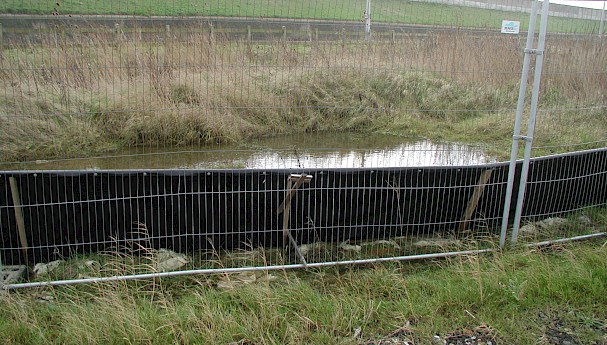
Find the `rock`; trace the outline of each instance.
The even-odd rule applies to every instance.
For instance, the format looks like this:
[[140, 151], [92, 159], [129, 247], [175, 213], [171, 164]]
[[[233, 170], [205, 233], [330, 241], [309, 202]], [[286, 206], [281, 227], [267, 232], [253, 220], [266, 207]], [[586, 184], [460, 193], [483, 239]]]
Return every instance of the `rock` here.
[[101, 266], [101, 265], [98, 261], [92, 260], [87, 260], [85, 261], [80, 263], [78, 266], [79, 269], [87, 269], [96, 271], [100, 270]]
[[519, 233], [522, 234], [528, 234], [535, 233], [537, 229], [536, 230], [536, 225], [533, 223], [529, 223], [519, 228]]
[[387, 246], [392, 247], [396, 249], [400, 249], [401, 248], [399, 244], [394, 241], [388, 240], [379, 240], [377, 241], [362, 243], [361, 246]]
[[98, 270], [101, 268], [101, 264], [98, 262], [94, 260], [88, 260], [84, 262], [84, 264], [85, 266], [91, 269]]
[[459, 241], [450, 239], [431, 239], [427, 240], [422, 240], [418, 241], [413, 244], [416, 247], [444, 247], [448, 246], [459, 245]]
[[44, 264], [46, 263], [39, 263], [34, 266], [33, 273], [37, 276], [47, 275], [59, 267], [60, 264], [64, 262], [63, 260], [57, 260]]
[[529, 223], [519, 228], [519, 233], [526, 234], [532, 234], [537, 232], [543, 229], [549, 229], [559, 227], [564, 225], [568, 223], [568, 219], [557, 217], [552, 217], [533, 223]]
[[167, 249], [160, 249], [157, 253], [155, 259], [154, 265], [154, 269], [158, 272], [165, 272], [174, 271], [179, 269], [186, 265], [189, 261], [187, 257], [183, 254], [177, 253]]
[[302, 255], [305, 256], [312, 251], [319, 249], [323, 249], [326, 248], [326, 244], [322, 242], [316, 242], [312, 243], [299, 245], [299, 249]]
[[442, 345], [443, 343], [443, 342], [440, 336], [438, 335], [434, 335], [432, 340], [432, 344], [439, 345], [439, 344]]
[[577, 219], [579, 223], [588, 225], [591, 224], [592, 224], [592, 219], [587, 215], [580, 215]]
[[551, 217], [538, 222], [537, 223], [538, 226], [542, 228], [547, 228], [558, 227], [564, 225], [568, 223], [568, 220], [563, 218], [555, 217]]
[[351, 245], [347, 243], [347, 240], [346, 242], [342, 242], [338, 247], [343, 250], [346, 251], [352, 251], [358, 253], [360, 253], [362, 248], [360, 245]]

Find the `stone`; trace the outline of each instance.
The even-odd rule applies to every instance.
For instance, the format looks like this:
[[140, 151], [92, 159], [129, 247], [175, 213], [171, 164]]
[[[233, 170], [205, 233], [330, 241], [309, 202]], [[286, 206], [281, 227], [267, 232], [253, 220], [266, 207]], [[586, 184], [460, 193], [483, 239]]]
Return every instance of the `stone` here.
[[34, 266], [33, 273], [37, 276], [41, 276], [46, 275], [50, 273], [58, 268], [60, 264], [64, 262], [64, 260], [57, 260], [47, 263], [39, 263]]
[[536, 226], [534, 223], [529, 223], [519, 228], [519, 233], [522, 234], [529, 234], [534, 233], [537, 231]]
[[19, 281], [23, 277], [24, 277], [27, 271], [27, 267], [24, 265], [10, 265], [8, 266], [3, 266], [2, 271], [0, 277], [0, 289], [5, 285], [15, 283]]
[[459, 241], [455, 240], [447, 239], [429, 239], [427, 240], [422, 240], [418, 241], [413, 244], [416, 247], [444, 247], [448, 246], [459, 245]]
[[157, 272], [165, 272], [174, 271], [179, 269], [186, 265], [189, 261], [186, 255], [182, 254], [166, 249], [160, 249], [157, 253], [155, 259], [154, 267]]
[[519, 234], [532, 234], [537, 232], [542, 229], [548, 229], [562, 226], [568, 223], [568, 219], [557, 217], [552, 217], [533, 223], [529, 223], [519, 228]]
[[322, 242], [315, 242], [313, 243], [303, 244], [299, 246], [300, 253], [304, 256], [315, 250], [322, 249], [326, 248], [326, 244]]
[[592, 224], [592, 219], [587, 215], [580, 215], [577, 219], [579, 223], [588, 225], [591, 224]]
[[362, 248], [360, 245], [351, 245], [346, 242], [342, 242], [338, 247], [343, 250], [346, 251], [352, 251], [358, 253], [360, 253]]
[[555, 217], [551, 217], [538, 222], [537, 223], [538, 226], [542, 228], [549, 228], [556, 227], [564, 225], [568, 223], [568, 220], [563, 218]]
[[401, 248], [399, 244], [394, 241], [388, 240], [377, 240], [377, 241], [362, 243], [361, 246], [382, 246], [386, 247], [387, 246], [392, 247], [396, 249], [400, 249]]

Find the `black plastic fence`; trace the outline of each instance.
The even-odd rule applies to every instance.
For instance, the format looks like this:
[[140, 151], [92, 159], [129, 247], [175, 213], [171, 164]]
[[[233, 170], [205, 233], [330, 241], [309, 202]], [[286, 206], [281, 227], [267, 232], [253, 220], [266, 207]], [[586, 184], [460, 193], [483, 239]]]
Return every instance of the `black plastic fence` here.
[[[155, 248], [167, 248], [184, 252], [209, 249], [282, 245], [282, 215], [276, 211], [284, 200], [287, 177], [292, 173], [304, 173], [314, 176], [309, 183], [302, 185], [292, 202], [289, 228], [299, 244], [317, 241], [339, 241], [455, 231], [480, 228], [497, 233], [501, 224], [508, 169], [508, 163], [460, 167], [294, 170], [219, 170], [81, 171], [25, 171], [0, 173], [0, 203], [1, 259], [4, 264], [23, 264], [25, 252], [30, 263], [53, 260], [79, 253], [100, 251], [135, 242], [141, 237]], [[607, 205], [607, 148], [532, 159], [523, 217], [542, 218], [577, 210], [587, 206]], [[19, 231], [17, 209], [21, 211], [24, 227]], [[483, 191], [478, 202], [471, 201], [473, 194]], [[465, 212], [473, 202], [473, 211], [466, 220]], [[20, 207], [15, 207], [13, 194], [18, 194]], [[143, 224], [147, 234], [142, 234], [133, 229], [141, 229]], [[513, 213], [517, 195], [515, 191], [511, 209]], [[23, 231], [28, 249], [24, 250]], [[17, 190], [11, 190], [11, 178]]]

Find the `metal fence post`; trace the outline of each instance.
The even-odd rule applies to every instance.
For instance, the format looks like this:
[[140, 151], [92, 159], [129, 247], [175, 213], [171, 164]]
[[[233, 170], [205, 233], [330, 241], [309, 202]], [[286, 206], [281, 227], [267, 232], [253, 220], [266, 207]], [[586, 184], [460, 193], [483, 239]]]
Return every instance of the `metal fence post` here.
[[533, 2], [529, 24], [526, 43], [524, 51], [525, 53], [519, 91], [515, 123], [512, 144], [508, 179], [504, 207], [500, 237], [500, 247], [505, 246], [506, 235], [509, 221], [510, 207], [516, 169], [516, 164], [518, 153], [521, 126], [525, 100], [526, 91], [528, 83], [528, 77], [530, 66], [531, 49], [533, 44], [538, 6], [538, 0]]
[[544, 53], [545, 41], [548, 20], [549, 6], [549, 0], [544, 0], [542, 7], [542, 12], [539, 37], [538, 38], [538, 48], [532, 52], [536, 55], [536, 59], [533, 90], [532, 91], [531, 107], [527, 135], [525, 139], [525, 152], [519, 188], [518, 198], [512, 232], [512, 242], [516, 244], [521, 219], [529, 167], [529, 162], [532, 148], [533, 138], [535, 127], [537, 108], [538, 104]]
[[[603, 8], [601, 12], [601, 16], [599, 30], [598, 36], [601, 37], [603, 36], [604, 28], [605, 16], [605, 12], [606, 6], [605, 8], [606, 3], [607, 2], [603, 1]], [[1, 34], [0, 36], [1, 38]]]
[[366, 4], [365, 17], [365, 28], [366, 40], [370, 41], [371, 37], [371, 0], [367, 0]]
[[121, 33], [120, 25], [119, 23], [115, 23], [114, 30], [114, 41], [119, 41], [120, 37], [120, 31]]

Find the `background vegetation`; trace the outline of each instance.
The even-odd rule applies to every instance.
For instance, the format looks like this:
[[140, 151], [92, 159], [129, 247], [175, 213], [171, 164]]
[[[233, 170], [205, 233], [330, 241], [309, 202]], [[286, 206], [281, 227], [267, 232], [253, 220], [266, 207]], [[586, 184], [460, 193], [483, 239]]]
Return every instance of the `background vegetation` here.
[[[383, 132], [410, 138], [424, 138], [482, 144], [497, 158], [506, 158], [509, 151], [522, 61], [521, 42], [517, 37], [485, 35], [479, 36], [462, 33], [430, 33], [426, 36], [402, 36], [396, 43], [328, 42], [255, 44], [244, 41], [226, 41], [205, 33], [180, 33], [170, 39], [153, 43], [107, 34], [67, 37], [49, 32], [41, 36], [42, 42], [7, 47], [0, 56], [0, 161], [10, 161], [57, 158], [99, 153], [122, 147], [148, 145], [166, 146], [246, 141], [261, 136], [326, 130]], [[593, 68], [607, 63], [607, 55], [602, 43], [589, 39], [550, 38], [542, 84], [542, 100], [535, 142], [538, 147], [602, 141], [607, 130], [603, 108], [607, 75]], [[572, 147], [550, 147], [535, 153], [561, 152]]]
[[[211, 0], [205, 1], [173, 0], [169, 1], [155, 0], [105, 1], [86, 0], [82, 1], [66, 0], [68, 1], [4, 0], [0, 5], [0, 13], [49, 15], [56, 14], [113, 14], [147, 16], [212, 16], [274, 18], [295, 18], [361, 21], [366, 4], [366, 0], [337, 0], [329, 2], [321, 0], [287, 0], [271, 1], [249, 0]], [[529, 15], [522, 12], [490, 10], [453, 5], [428, 3], [414, 1], [382, 0], [373, 2], [373, 20], [379, 22], [482, 28], [499, 29], [503, 19], [520, 21], [523, 29], [527, 30]], [[549, 24], [550, 31], [586, 33], [598, 32], [599, 20], [587, 20], [552, 17]]]

